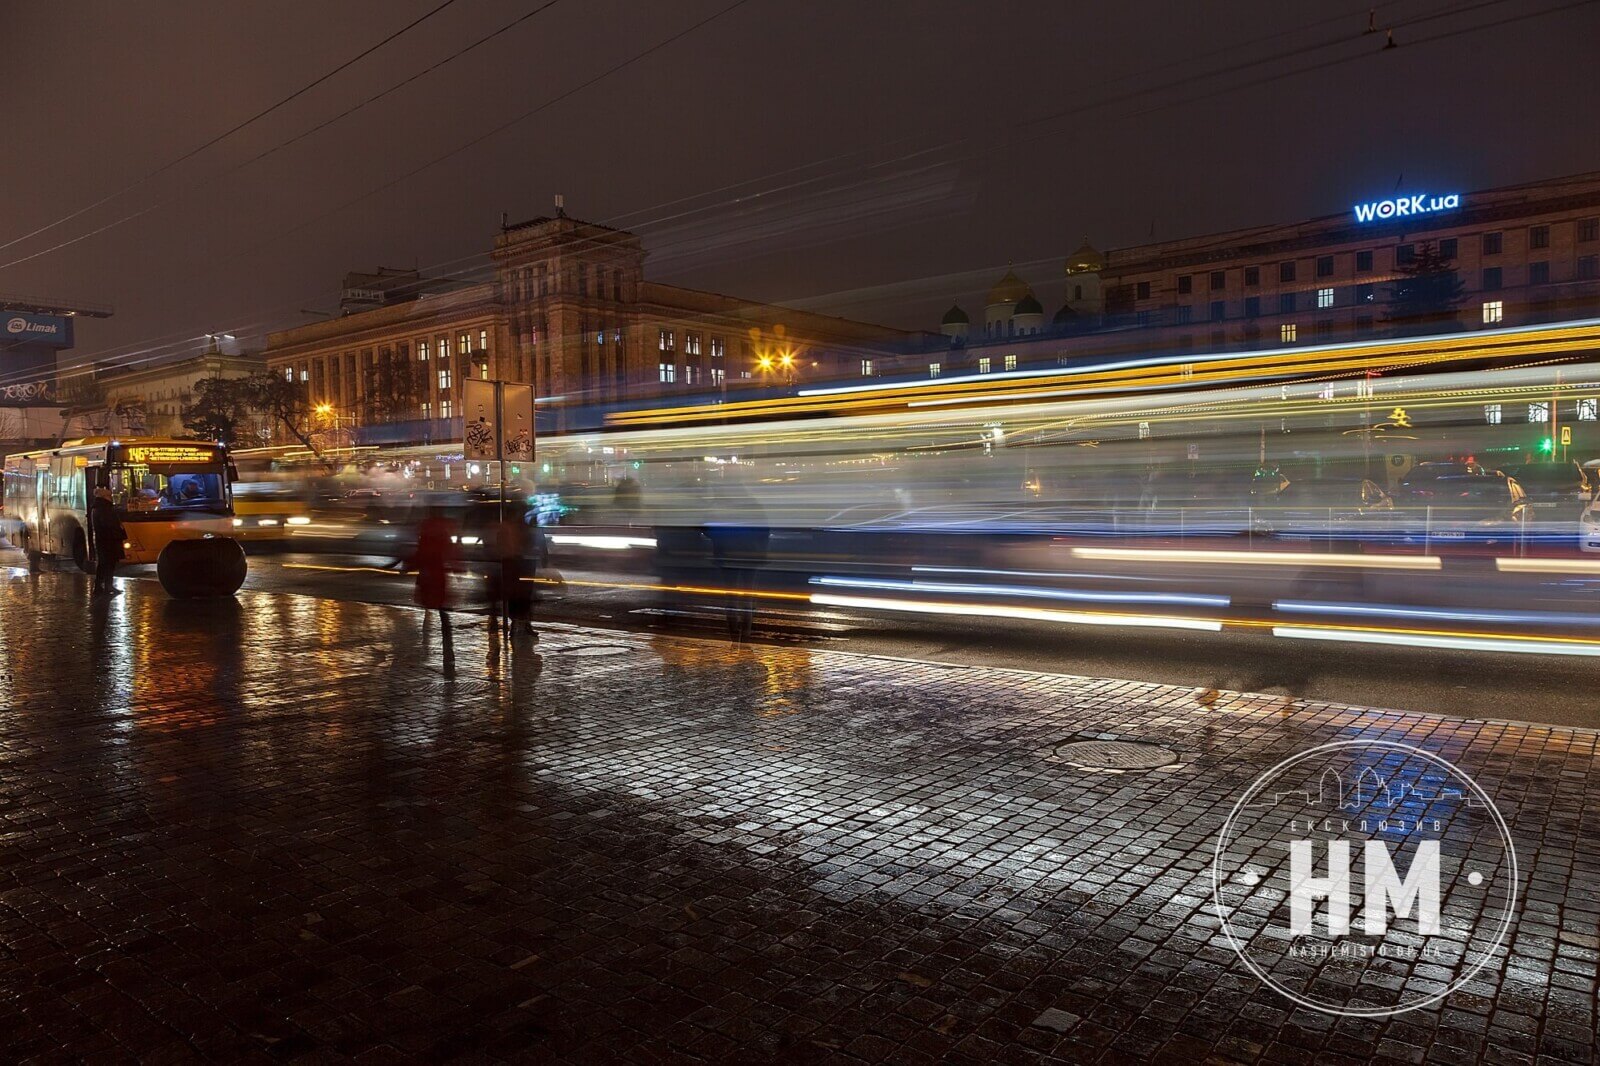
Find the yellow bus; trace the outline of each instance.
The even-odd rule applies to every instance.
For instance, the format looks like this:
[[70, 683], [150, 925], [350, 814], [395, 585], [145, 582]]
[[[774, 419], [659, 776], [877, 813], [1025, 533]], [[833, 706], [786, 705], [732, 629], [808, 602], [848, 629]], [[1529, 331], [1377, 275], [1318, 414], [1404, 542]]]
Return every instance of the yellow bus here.
[[226, 448], [222, 444], [180, 439], [99, 437], [72, 441], [53, 448], [7, 456], [4, 463], [3, 526], [13, 545], [26, 552], [31, 565], [46, 556], [69, 559], [90, 573], [97, 553], [87, 509], [97, 488], [109, 488], [128, 537], [123, 546], [124, 563], [155, 563], [165, 547], [173, 541], [232, 536], [233, 510], [231, 466]]

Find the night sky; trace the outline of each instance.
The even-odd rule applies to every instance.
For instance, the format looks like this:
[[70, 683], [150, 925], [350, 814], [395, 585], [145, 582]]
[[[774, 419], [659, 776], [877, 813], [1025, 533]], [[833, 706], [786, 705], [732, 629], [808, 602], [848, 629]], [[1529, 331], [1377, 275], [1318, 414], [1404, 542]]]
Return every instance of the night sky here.
[[[747, 0], [664, 48], [471, 147], [460, 147], [728, 7], [733, 0], [562, 0], [476, 50], [257, 163], [230, 170], [539, 6], [528, 0], [459, 0], [392, 43], [219, 145], [67, 222], [0, 250], [4, 264], [142, 211], [136, 218], [0, 272], [0, 294], [40, 294], [115, 306], [114, 319], [80, 323], [76, 358], [145, 359], [193, 351], [206, 331], [231, 331], [256, 348], [265, 329], [314, 320], [300, 310], [333, 311], [345, 270], [416, 265], [435, 273], [481, 269], [499, 221], [549, 213], [553, 193], [565, 193], [568, 214], [641, 232], [654, 279], [928, 329], [954, 298], [976, 314], [989, 281], [1013, 263], [1052, 312], [1059, 303], [1061, 261], [1086, 234], [1101, 248], [1328, 213], [1395, 190], [1458, 191], [1599, 169], [1600, 80], [1593, 68], [1600, 4], [1555, 0], [1403, 0], [1377, 9], [1403, 47], [1380, 53], [1381, 37], [1364, 37], [1367, 3], [1039, 3], [938, 0]], [[116, 192], [275, 102], [435, 7], [441, 0], [278, 0], [270, 5], [169, 0], [44, 4], [7, 0], [0, 7], [7, 50], [1, 244]], [[442, 155], [446, 161], [366, 196]]]

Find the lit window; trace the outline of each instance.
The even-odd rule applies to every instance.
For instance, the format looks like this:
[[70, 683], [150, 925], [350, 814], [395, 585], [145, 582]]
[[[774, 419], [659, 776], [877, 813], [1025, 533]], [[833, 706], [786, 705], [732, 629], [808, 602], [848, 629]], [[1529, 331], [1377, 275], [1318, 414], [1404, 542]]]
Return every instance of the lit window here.
[[693, 355], [697, 355], [701, 354], [701, 340], [699, 335], [691, 333], [686, 335], [685, 340], [685, 350], [687, 354]]
[[488, 366], [486, 362], [484, 363], [479, 363], [480, 379], [487, 379], [488, 373]]
[[1324, 308], [1332, 307], [1334, 303], [1334, 288], [1320, 288], [1317, 292], [1317, 307]]
[[284, 372], [285, 380], [291, 382], [294, 380], [294, 372], [292, 367], [285, 367]]
[[1482, 323], [1487, 324], [1503, 322], [1503, 301], [1496, 300], [1483, 302], [1482, 307]]
[[487, 330], [480, 330], [479, 337], [479, 350], [486, 353], [489, 349], [488, 344], [488, 337]]
[[307, 383], [309, 380], [309, 371], [307, 367], [302, 366], [299, 375], [299, 379], [301, 383]]
[[1498, 425], [1502, 423], [1502, 404], [1495, 403], [1485, 405], [1484, 410], [1485, 420], [1487, 424], [1494, 425]]
[[469, 333], [463, 333], [458, 334], [458, 353], [462, 355], [470, 354], [471, 348], [471, 337]]
[[676, 363], [658, 363], [659, 381], [662, 383], [674, 383], [676, 379]]
[[1595, 421], [1600, 420], [1600, 398], [1580, 398], [1577, 403], [1577, 418], [1581, 421]]
[[710, 382], [715, 386], [722, 386], [725, 382], [725, 371], [723, 367], [715, 366], [710, 369]]
[[417, 348], [419, 361], [427, 361], [429, 357], [429, 342], [425, 339], [417, 341]]
[[874, 366], [872, 359], [863, 358], [860, 362], [860, 372], [862, 377], [869, 377], [873, 376]]
[[441, 391], [450, 389], [452, 385], [452, 376], [450, 368], [446, 364], [441, 366], [438, 372], [438, 384]]
[[453, 417], [452, 400], [445, 399], [440, 401], [440, 417], [447, 420]]
[[671, 351], [675, 350], [675, 337], [673, 332], [668, 330], [659, 330], [658, 347], [660, 351]]
[[933, 362], [928, 365], [929, 374], [930, 378], [936, 378], [940, 376], [941, 370], [941, 364], [937, 362]]
[[684, 382], [691, 385], [696, 382], [698, 368], [691, 364], [684, 366]]
[[1549, 401], [1536, 401], [1528, 404], [1527, 419], [1529, 423], [1548, 423], [1550, 419], [1550, 406]]
[[714, 336], [711, 340], [711, 357], [714, 359], [721, 358], [725, 355], [724, 341], [720, 338]]
[[606, 341], [606, 332], [602, 329], [595, 334], [595, 343], [599, 346], [603, 346]]
[[980, 374], [988, 374], [991, 370], [991, 357], [984, 356], [979, 358], [978, 365], [978, 370]]
[[1004, 356], [1004, 369], [1008, 371], [1015, 370], [1017, 365], [1017, 356], [1013, 354]]
[[427, 401], [423, 401], [421, 405], [421, 415], [423, 419], [431, 419], [432, 406], [431, 402]]
[[1294, 342], [1297, 338], [1297, 324], [1293, 323], [1280, 324], [1280, 341], [1285, 343]]

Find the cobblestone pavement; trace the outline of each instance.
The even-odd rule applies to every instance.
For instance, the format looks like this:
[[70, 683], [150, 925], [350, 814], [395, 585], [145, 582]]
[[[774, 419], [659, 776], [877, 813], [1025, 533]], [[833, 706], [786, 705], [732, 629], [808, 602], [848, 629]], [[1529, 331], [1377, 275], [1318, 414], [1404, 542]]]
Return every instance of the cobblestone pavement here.
[[[1600, 892], [1595, 732], [1441, 718], [1145, 684], [550, 628], [539, 646], [496, 653], [479, 620], [461, 619], [458, 677], [445, 679], [417, 611], [257, 592], [205, 604], [173, 602], [144, 582], [108, 606], [88, 607], [85, 578], [11, 575], [0, 594], [0, 1058], [26, 1059], [429, 1059], [1066, 1062], [1462, 1062], [1595, 1061]], [[1384, 1019], [1336, 1018], [1297, 1007], [1257, 982], [1228, 947], [1209, 905], [1211, 845], [1233, 799], [1267, 764], [1316, 743], [1355, 736], [1403, 740], [1445, 755], [1483, 782], [1513, 825], [1526, 895], [1505, 956], [1440, 1005]], [[1054, 753], [1063, 742], [1097, 738], [1159, 741], [1176, 751], [1175, 766], [1122, 774], [1084, 772]]]

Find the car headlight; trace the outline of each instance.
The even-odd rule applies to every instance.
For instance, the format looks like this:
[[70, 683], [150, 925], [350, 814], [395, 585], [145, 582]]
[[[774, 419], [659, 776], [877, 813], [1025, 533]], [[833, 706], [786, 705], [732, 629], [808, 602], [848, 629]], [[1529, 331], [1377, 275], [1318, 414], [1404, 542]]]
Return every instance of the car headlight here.
[[236, 517], [232, 519], [232, 525], [235, 527], [242, 527], [245, 523], [244, 519]]
[[297, 515], [287, 518], [286, 524], [293, 526], [301, 526], [309, 524], [311, 520], [308, 516]]

